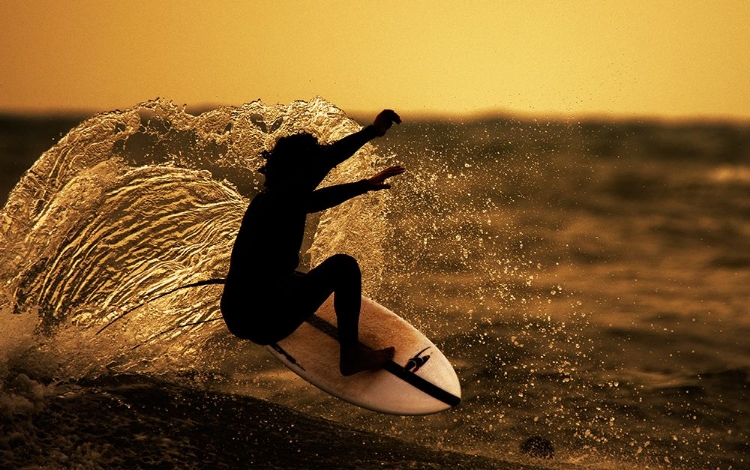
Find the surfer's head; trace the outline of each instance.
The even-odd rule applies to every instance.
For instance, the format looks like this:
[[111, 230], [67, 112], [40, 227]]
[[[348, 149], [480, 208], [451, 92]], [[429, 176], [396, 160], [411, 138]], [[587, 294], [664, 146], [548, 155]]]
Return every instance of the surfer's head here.
[[264, 151], [261, 155], [267, 161], [258, 171], [266, 176], [265, 186], [273, 185], [276, 181], [292, 177], [298, 177], [304, 170], [306, 166], [306, 162], [318, 152], [321, 147], [316, 137], [308, 133], [300, 133], [279, 138], [271, 151]]

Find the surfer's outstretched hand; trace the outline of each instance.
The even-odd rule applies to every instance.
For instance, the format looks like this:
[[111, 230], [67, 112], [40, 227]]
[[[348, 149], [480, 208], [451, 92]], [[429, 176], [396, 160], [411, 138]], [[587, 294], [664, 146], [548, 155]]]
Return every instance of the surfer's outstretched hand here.
[[399, 165], [394, 165], [396, 166], [391, 166], [383, 170], [370, 178], [367, 179], [367, 181], [370, 185], [372, 190], [378, 190], [389, 189], [392, 185], [385, 183], [385, 180], [391, 177], [404, 173], [406, 170], [405, 168]]
[[401, 119], [397, 113], [389, 109], [387, 109], [380, 112], [375, 119], [373, 125], [376, 129], [379, 136], [384, 136], [389, 128], [391, 127], [394, 122], [398, 124], [401, 124]]

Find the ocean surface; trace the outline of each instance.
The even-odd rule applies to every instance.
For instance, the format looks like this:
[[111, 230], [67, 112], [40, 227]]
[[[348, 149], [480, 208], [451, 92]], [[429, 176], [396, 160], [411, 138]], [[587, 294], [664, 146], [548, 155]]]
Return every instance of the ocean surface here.
[[[162, 99], [81, 119], [1, 117], [0, 316], [0, 468], [309, 468], [750, 469], [750, 288], [750, 124], [699, 121], [559, 120], [501, 115], [471, 119], [406, 121], [335, 170], [323, 185], [365, 178], [388, 164], [404, 164], [408, 172], [393, 180], [393, 189], [364, 196], [309, 219], [302, 267], [311, 267], [338, 251], [354, 255], [362, 264], [365, 294], [395, 311], [429, 335], [453, 363], [463, 386], [463, 403], [452, 411], [424, 417], [387, 416], [363, 410], [324, 394], [285, 369], [260, 347], [230, 336], [219, 316], [219, 285], [183, 290], [149, 303], [148, 299], [177, 286], [225, 274], [233, 241], [246, 205], [261, 188], [259, 151], [271, 148], [277, 137], [306, 130], [328, 143], [355, 131], [372, 118], [356, 120], [322, 98], [281, 107], [258, 102], [193, 113]], [[549, 439], [555, 450], [551, 459], [522, 453], [521, 444], [532, 435]]]

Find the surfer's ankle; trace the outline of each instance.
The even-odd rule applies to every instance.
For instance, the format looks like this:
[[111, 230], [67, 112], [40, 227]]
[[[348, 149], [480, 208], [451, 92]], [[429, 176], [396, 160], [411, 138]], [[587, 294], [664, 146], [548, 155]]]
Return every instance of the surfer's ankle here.
[[340, 362], [340, 371], [342, 375], [349, 376], [363, 371], [380, 369], [384, 367], [386, 363], [393, 359], [395, 352], [395, 347], [390, 347], [378, 350], [370, 350], [357, 347], [342, 348]]

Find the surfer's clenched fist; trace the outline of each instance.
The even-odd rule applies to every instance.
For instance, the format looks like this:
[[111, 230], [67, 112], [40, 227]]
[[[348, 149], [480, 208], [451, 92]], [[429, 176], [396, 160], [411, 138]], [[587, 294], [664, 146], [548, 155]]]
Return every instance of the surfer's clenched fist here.
[[401, 124], [401, 119], [397, 113], [389, 109], [387, 109], [380, 112], [375, 119], [373, 125], [377, 131], [377, 136], [384, 136], [389, 128], [391, 127], [394, 122], [398, 124]]

